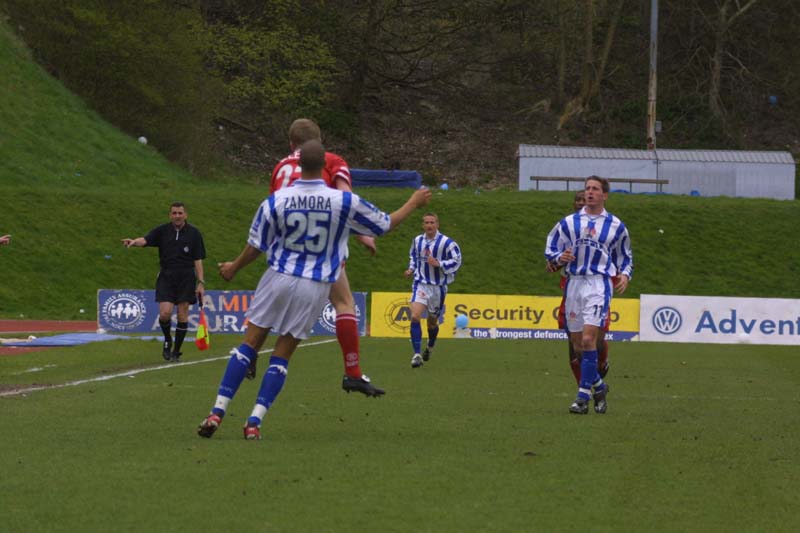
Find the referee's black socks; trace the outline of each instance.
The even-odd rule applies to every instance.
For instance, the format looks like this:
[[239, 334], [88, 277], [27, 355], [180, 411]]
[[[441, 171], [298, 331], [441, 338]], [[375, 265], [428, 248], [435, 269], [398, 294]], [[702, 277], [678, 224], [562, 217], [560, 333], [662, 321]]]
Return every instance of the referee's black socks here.
[[159, 324], [161, 328], [164, 335], [165, 341], [172, 343], [171, 328], [171, 324], [170, 320], [165, 321], [159, 320]]
[[179, 352], [183, 342], [188, 330], [188, 322], [177, 322], [176, 330], [175, 335], [175, 343], [174, 352]]

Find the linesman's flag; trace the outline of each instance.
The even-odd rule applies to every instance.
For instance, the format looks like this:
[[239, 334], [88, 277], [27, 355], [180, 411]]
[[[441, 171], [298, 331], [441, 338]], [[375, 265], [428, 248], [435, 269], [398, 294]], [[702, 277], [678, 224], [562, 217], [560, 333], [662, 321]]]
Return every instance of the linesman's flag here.
[[199, 321], [196, 335], [195, 344], [200, 351], [208, 349], [210, 346], [210, 339], [207, 320], [204, 311], [201, 306]]

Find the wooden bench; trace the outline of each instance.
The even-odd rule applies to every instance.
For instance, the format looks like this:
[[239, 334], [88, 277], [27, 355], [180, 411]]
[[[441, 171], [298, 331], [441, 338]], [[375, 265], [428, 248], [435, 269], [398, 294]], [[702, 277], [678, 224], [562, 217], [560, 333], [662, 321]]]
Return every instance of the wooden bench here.
[[[669, 180], [655, 179], [657, 180], [648, 179], [626, 178], [606, 178], [611, 184], [618, 182], [629, 184], [629, 191], [632, 192], [632, 186], [634, 183], [639, 184], [652, 184], [656, 185], [656, 192], [663, 192], [663, 185], [669, 183]], [[536, 182], [536, 190], [539, 190], [539, 182], [566, 182], [568, 192], [570, 189], [570, 183], [575, 182], [583, 184], [587, 178], [583, 177], [559, 177], [537, 176], [531, 176], [530, 180]]]

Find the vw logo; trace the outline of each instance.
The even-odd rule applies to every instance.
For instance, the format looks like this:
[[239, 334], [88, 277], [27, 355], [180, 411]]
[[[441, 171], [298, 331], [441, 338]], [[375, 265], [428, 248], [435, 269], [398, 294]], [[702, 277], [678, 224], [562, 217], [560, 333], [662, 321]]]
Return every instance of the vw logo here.
[[657, 332], [667, 335], [675, 334], [680, 328], [682, 324], [682, 317], [679, 311], [671, 307], [661, 307], [655, 311], [652, 317], [652, 324]]

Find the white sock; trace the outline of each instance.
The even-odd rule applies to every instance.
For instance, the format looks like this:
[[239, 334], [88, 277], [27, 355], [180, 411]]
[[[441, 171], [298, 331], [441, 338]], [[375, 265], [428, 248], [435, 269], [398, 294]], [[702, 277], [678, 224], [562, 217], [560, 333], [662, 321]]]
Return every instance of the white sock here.
[[265, 416], [267, 411], [267, 407], [263, 405], [259, 404], [255, 404], [250, 416], [251, 418], [254, 417], [259, 419], [259, 421], [263, 420], [264, 416]]
[[227, 412], [227, 407], [231, 400], [232, 399], [221, 395], [218, 395], [215, 402], [214, 408], [220, 409], [225, 412]]

